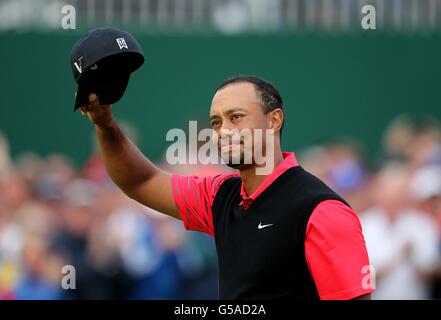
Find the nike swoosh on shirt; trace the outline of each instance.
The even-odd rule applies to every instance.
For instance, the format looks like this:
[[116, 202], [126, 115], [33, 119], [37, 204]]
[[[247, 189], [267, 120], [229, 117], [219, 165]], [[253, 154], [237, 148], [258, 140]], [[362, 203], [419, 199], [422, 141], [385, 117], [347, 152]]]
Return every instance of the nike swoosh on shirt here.
[[273, 226], [275, 224], [267, 224], [263, 225], [260, 223], [259, 222], [258, 228], [259, 230], [270, 226]]

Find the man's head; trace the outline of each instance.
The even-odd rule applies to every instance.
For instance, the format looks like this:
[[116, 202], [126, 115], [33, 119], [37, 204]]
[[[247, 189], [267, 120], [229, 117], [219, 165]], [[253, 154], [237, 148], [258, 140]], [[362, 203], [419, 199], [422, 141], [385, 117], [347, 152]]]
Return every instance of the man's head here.
[[241, 169], [252, 164], [244, 163], [245, 153], [248, 152], [253, 155], [252, 163], [255, 163], [254, 155], [259, 152], [266, 156], [267, 145], [270, 141], [266, 140], [268, 129], [273, 130], [274, 134], [271, 135], [275, 148], [280, 148], [280, 138], [284, 120], [283, 105], [283, 101], [279, 92], [272, 84], [260, 78], [253, 76], [236, 76], [225, 81], [217, 87], [212, 103], [210, 113], [210, 123], [212, 127], [221, 138], [225, 136], [225, 132], [238, 130], [241, 135], [245, 132], [252, 132], [252, 141], [251, 146], [244, 144], [244, 139], [241, 139], [240, 143], [235, 143], [230, 141], [230, 143], [219, 144], [219, 150], [221, 154], [228, 154], [230, 160], [235, 154], [240, 156], [240, 164], [228, 164], [234, 168]]

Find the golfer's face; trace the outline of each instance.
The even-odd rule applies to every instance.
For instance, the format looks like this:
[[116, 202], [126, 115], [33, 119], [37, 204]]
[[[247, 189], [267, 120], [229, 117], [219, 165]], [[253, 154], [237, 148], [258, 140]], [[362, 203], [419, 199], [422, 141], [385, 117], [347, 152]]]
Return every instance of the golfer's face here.
[[[228, 163], [234, 162], [233, 159], [244, 159], [244, 154], [247, 153], [252, 157], [253, 153], [253, 146], [259, 138], [259, 134], [254, 134], [255, 129], [264, 129], [268, 128], [267, 116], [264, 114], [260, 99], [257, 95], [253, 85], [249, 83], [236, 83], [228, 85], [216, 93], [212, 101], [210, 113], [210, 123], [217, 136], [219, 152], [222, 158]], [[241, 166], [230, 165], [239, 169]]]

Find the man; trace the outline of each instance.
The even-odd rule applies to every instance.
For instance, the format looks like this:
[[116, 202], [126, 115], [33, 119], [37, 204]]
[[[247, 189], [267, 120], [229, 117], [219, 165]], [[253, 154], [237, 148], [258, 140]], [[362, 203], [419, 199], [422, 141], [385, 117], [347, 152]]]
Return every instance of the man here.
[[[213, 130], [222, 138], [223, 132], [261, 129], [272, 133], [272, 148], [267, 150], [267, 139], [255, 139], [250, 149], [255, 149], [257, 141], [263, 142], [262, 152], [271, 163], [244, 162], [246, 153], [250, 151], [242, 139], [240, 142], [220, 143], [226, 139], [219, 139], [219, 152], [232, 158], [239, 153], [240, 162], [231, 166], [239, 170], [239, 174], [227, 174], [201, 178], [193, 176], [172, 175], [157, 168], [132, 144], [113, 118], [110, 106], [100, 105], [98, 97], [91, 93], [89, 106], [84, 106], [80, 109], [95, 125], [104, 163], [112, 179], [128, 196], [149, 207], [181, 220], [187, 229], [205, 232], [215, 237], [219, 264], [219, 298], [224, 299], [339, 299], [368, 298], [372, 290], [366, 283], [362, 269], [370, 264], [368, 258], [360, 224], [356, 214], [345, 201], [318, 179], [305, 171], [298, 165], [294, 153], [281, 153], [280, 136], [284, 120], [283, 103], [278, 90], [271, 84], [262, 79], [251, 76], [239, 76], [227, 80], [217, 88], [210, 110], [210, 120]], [[257, 168], [270, 165], [275, 168], [266, 175], [256, 174]]]

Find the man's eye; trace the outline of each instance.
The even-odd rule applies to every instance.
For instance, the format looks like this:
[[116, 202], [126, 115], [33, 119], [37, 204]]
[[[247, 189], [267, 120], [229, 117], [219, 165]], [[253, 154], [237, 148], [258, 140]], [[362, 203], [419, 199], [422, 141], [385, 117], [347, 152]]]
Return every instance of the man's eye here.
[[216, 120], [215, 120], [211, 122], [211, 125], [213, 128], [219, 125], [220, 123], [220, 121]]
[[233, 120], [237, 120], [241, 118], [243, 116], [239, 114], [234, 114], [236, 115], [232, 115], [231, 119]]

